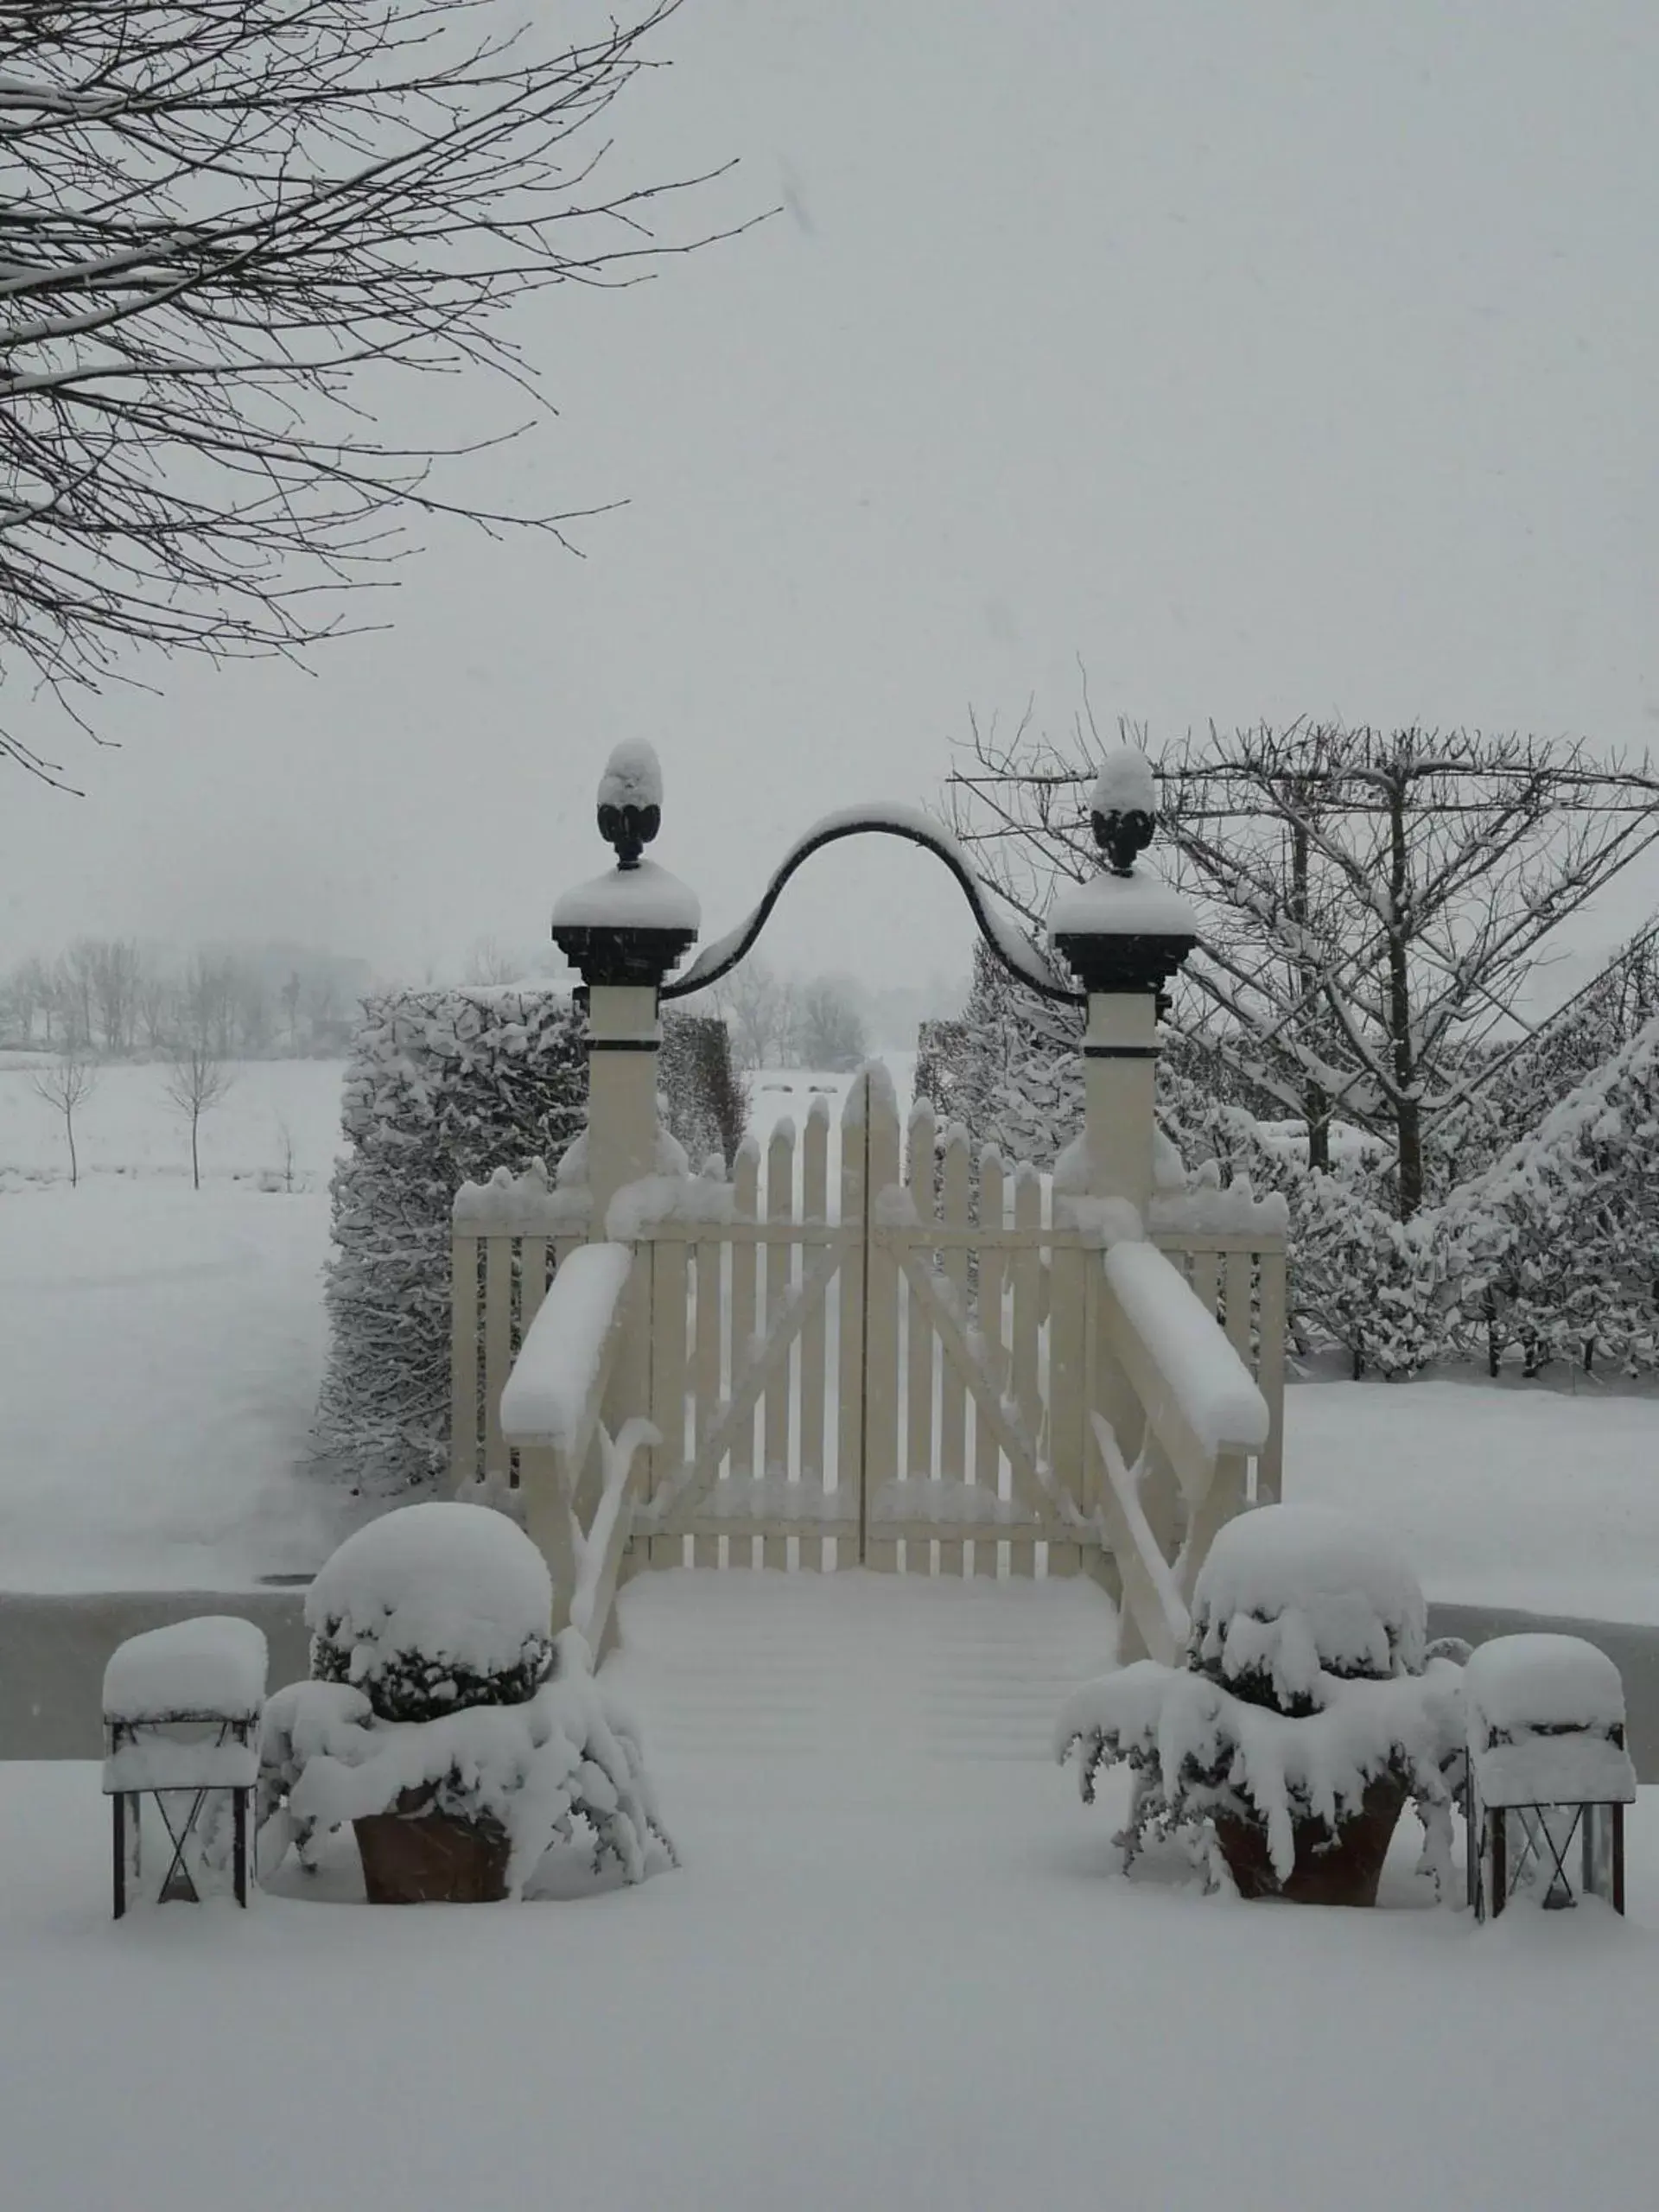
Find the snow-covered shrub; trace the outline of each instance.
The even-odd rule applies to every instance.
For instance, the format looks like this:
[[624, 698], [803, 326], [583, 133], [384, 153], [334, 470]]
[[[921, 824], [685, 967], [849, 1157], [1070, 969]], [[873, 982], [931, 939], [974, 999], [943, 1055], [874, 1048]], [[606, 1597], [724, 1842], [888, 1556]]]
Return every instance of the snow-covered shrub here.
[[[381, 1491], [418, 1485], [440, 1473], [448, 1452], [450, 1219], [453, 1199], [463, 1181], [485, 1182], [498, 1166], [521, 1173], [533, 1159], [557, 1161], [582, 1129], [588, 1079], [582, 1014], [568, 997], [550, 989], [483, 988], [387, 994], [365, 1002], [345, 1078], [341, 1120], [346, 1145], [332, 1181], [334, 1252], [325, 1279], [330, 1344], [319, 1411], [318, 1446], [358, 1486]], [[725, 1147], [732, 1123], [734, 1084], [721, 1025], [669, 1010], [663, 1017], [669, 1125], [696, 1160]]]
[[552, 1587], [545, 1560], [535, 1545], [508, 1516], [471, 1503], [434, 1502], [402, 1508], [368, 1523], [345, 1541], [320, 1570], [306, 1595], [305, 1618], [310, 1631], [313, 1679], [359, 1689], [378, 1719], [417, 1722], [480, 1705], [509, 1706], [525, 1702], [546, 1675], [551, 1654]]
[[[537, 1548], [510, 1519], [482, 1506], [435, 1503], [398, 1509], [361, 1529], [340, 1547], [314, 1582], [305, 1605], [315, 1681], [280, 1693], [266, 1715], [262, 1806], [308, 1854], [317, 1832], [356, 1823], [445, 1821], [499, 1857], [505, 1893], [518, 1896], [547, 1851], [585, 1823], [598, 1861], [613, 1857], [630, 1881], [643, 1878], [652, 1840], [673, 1859], [645, 1772], [637, 1726], [592, 1677], [587, 1645], [574, 1630], [551, 1637], [551, 1581]], [[359, 1828], [367, 1870], [371, 1840]]]
[[1425, 1602], [1409, 1568], [1365, 1525], [1315, 1507], [1268, 1506], [1238, 1517], [1219, 1531], [1195, 1586], [1192, 1638], [1183, 1669], [1143, 1660], [1080, 1689], [1066, 1702], [1055, 1732], [1061, 1761], [1076, 1754], [1084, 1801], [1092, 1802], [1100, 1770], [1125, 1763], [1135, 1782], [1131, 1821], [1119, 1840], [1127, 1866], [1151, 1839], [1173, 1837], [1215, 1877], [1221, 1857], [1236, 1872], [1256, 1861], [1287, 1896], [1319, 1890], [1319, 1866], [1361, 1823], [1375, 1828], [1371, 1894], [1389, 1832], [1407, 1795], [1415, 1798], [1426, 1830], [1425, 1866], [1443, 1883], [1450, 1874], [1450, 1770], [1461, 1745], [1460, 1671], [1449, 1659], [1425, 1657]]

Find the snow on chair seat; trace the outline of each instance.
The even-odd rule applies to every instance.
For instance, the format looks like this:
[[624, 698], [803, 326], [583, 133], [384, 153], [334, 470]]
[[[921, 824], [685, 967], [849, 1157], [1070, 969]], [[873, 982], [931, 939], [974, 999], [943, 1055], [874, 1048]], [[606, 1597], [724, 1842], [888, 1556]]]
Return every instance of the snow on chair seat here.
[[114, 1916], [125, 1913], [130, 1885], [142, 1872], [142, 1799], [154, 1797], [171, 1851], [156, 1898], [182, 1896], [200, 1902], [203, 1872], [216, 1872], [223, 1859], [224, 1797], [228, 1795], [232, 1838], [228, 1853], [237, 1903], [247, 1903], [249, 1811], [258, 1774], [257, 1738], [265, 1693], [269, 1655], [264, 1633], [246, 1619], [206, 1615], [144, 1632], [119, 1644], [105, 1667], [102, 1701], [106, 1748], [101, 1787], [114, 1806]]
[[1536, 1632], [1493, 1638], [1471, 1653], [1463, 1674], [1469, 1767], [1469, 1895], [1480, 1917], [1500, 1913], [1529, 1872], [1549, 1877], [1545, 1904], [1556, 1909], [1577, 1902], [1567, 1866], [1572, 1843], [1580, 1842], [1582, 1894], [1602, 1896], [1624, 1910], [1623, 1810], [1637, 1798], [1637, 1777], [1624, 1740], [1625, 1704], [1619, 1669], [1607, 1655], [1583, 1638]]

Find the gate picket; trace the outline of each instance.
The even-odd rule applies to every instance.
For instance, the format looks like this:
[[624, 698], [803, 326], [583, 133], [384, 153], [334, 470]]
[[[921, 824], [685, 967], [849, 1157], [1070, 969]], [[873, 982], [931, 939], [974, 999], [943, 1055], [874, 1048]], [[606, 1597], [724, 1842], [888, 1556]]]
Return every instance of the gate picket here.
[[[1040, 1249], [1038, 1239], [1041, 1226], [1041, 1185], [1038, 1171], [1028, 1163], [1020, 1163], [1013, 1173], [1014, 1229], [1024, 1236], [1015, 1247], [1010, 1271], [1013, 1280], [1011, 1389], [1027, 1436], [1040, 1435], [1042, 1410], [1039, 1384], [1039, 1303], [1042, 1287]], [[1030, 1576], [1034, 1573], [1035, 1552], [1032, 1539], [1015, 1537], [1008, 1544], [1008, 1566], [1012, 1575]]]
[[[997, 1376], [1005, 1392], [1009, 1386], [1004, 1314], [1004, 1252], [1000, 1245], [981, 1245], [977, 1299], [978, 1325]], [[1001, 1154], [995, 1146], [986, 1146], [980, 1154], [980, 1220], [982, 1228], [1001, 1236], [1004, 1228], [1004, 1175]], [[982, 1411], [975, 1406], [975, 1481], [995, 1499], [999, 1493], [1001, 1456], [995, 1434]], [[972, 1543], [975, 1576], [996, 1577], [999, 1565], [997, 1541], [979, 1537]]]
[[[906, 1450], [899, 1468], [899, 1478], [907, 1484], [933, 1478], [934, 1332], [907, 1281], [903, 1287], [903, 1323], [906, 1370]], [[918, 1227], [925, 1229], [935, 1219], [934, 1185], [937, 1124], [932, 1105], [924, 1099], [914, 1105], [908, 1121], [906, 1188]], [[925, 1539], [906, 1539], [904, 1570], [924, 1573], [931, 1568], [931, 1546]]]
[[899, 1185], [900, 1179], [899, 1133], [895, 1096], [887, 1071], [877, 1065], [867, 1077], [868, 1145], [865, 1205], [866, 1294], [863, 1322], [865, 1338], [864, 1378], [865, 1442], [862, 1505], [863, 1562], [873, 1569], [895, 1571], [898, 1557], [895, 1540], [873, 1533], [872, 1506], [899, 1475], [899, 1329], [898, 1264], [893, 1254], [868, 1233], [883, 1194]]
[[[791, 1350], [770, 1376], [765, 1395], [763, 1475], [770, 1481], [790, 1479], [791, 1380], [794, 1355]], [[775, 1127], [767, 1151], [766, 1217], [770, 1226], [793, 1224], [795, 1132], [792, 1122], [785, 1119]], [[769, 1338], [780, 1326], [789, 1303], [796, 1249], [792, 1243], [767, 1242], [765, 1253], [766, 1324]], [[762, 1542], [762, 1563], [769, 1568], [782, 1569], [788, 1566], [788, 1537], [767, 1533]]]
[[[799, 1479], [809, 1494], [809, 1508], [822, 1499], [828, 1484], [828, 1471], [835, 1462], [825, 1435], [827, 1344], [824, 1305], [815, 1304], [803, 1328], [799, 1357], [798, 1439]], [[828, 1100], [821, 1094], [811, 1100], [803, 1135], [801, 1219], [804, 1224], [827, 1224]], [[804, 1571], [822, 1571], [825, 1541], [804, 1526], [798, 1546], [798, 1564]], [[808, 1261], [804, 1245], [800, 1254], [803, 1275]]]
[[869, 1244], [862, 1228], [868, 1219], [869, 1177], [868, 1111], [869, 1075], [857, 1075], [849, 1091], [841, 1122], [841, 1224], [859, 1232], [842, 1254], [837, 1336], [838, 1401], [837, 1408], [836, 1496], [849, 1516], [857, 1518], [856, 1533], [836, 1538], [836, 1566], [858, 1563], [863, 1556], [867, 1482], [864, 1345]]
[[[725, 1244], [706, 1238], [696, 1247], [696, 1331], [692, 1378], [695, 1443], [699, 1448], [715, 1425], [721, 1397], [721, 1327]], [[719, 1536], [697, 1533], [692, 1539], [693, 1565], [702, 1567], [719, 1566]]]
[[[966, 1444], [967, 1386], [953, 1362], [940, 1357], [939, 1460], [942, 1478], [955, 1484], [965, 1484], [968, 1474]], [[951, 1230], [966, 1232], [970, 1224], [969, 1150], [965, 1129], [954, 1124], [946, 1134], [941, 1175], [943, 1222]], [[969, 1247], [965, 1242], [949, 1245], [941, 1255], [942, 1273], [965, 1324], [969, 1319]], [[941, 1537], [938, 1543], [939, 1573], [960, 1576], [963, 1570], [963, 1545], [961, 1538]]]
[[[731, 1249], [731, 1292], [728, 1351], [728, 1389], [734, 1395], [750, 1357], [755, 1332], [757, 1249], [752, 1241], [734, 1239]], [[734, 1173], [736, 1220], [753, 1224], [758, 1217], [759, 1146], [755, 1140], [746, 1135], [738, 1150]], [[740, 1425], [730, 1454], [730, 1479], [744, 1481], [753, 1478], [755, 1419], [753, 1414]], [[728, 1566], [748, 1567], [753, 1564], [753, 1539], [748, 1535], [729, 1535], [726, 1540]]]

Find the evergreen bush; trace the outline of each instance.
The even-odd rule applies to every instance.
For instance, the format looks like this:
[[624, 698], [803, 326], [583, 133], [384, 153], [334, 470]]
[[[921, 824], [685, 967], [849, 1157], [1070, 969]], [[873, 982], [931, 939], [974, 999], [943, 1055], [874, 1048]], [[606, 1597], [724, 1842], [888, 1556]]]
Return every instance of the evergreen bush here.
[[[345, 1079], [341, 1120], [346, 1147], [332, 1179], [334, 1252], [324, 1285], [330, 1339], [316, 1430], [319, 1451], [357, 1487], [379, 1492], [428, 1484], [442, 1470], [448, 1455], [450, 1228], [452, 1201], [463, 1181], [485, 1181], [498, 1166], [520, 1172], [535, 1157], [554, 1165], [585, 1125], [587, 1077], [582, 1014], [569, 998], [550, 989], [486, 987], [387, 993], [365, 1001]], [[729, 1158], [741, 1135], [742, 1100], [721, 1022], [670, 1011], [664, 1014], [663, 1071], [669, 1128], [696, 1161], [717, 1150]]]

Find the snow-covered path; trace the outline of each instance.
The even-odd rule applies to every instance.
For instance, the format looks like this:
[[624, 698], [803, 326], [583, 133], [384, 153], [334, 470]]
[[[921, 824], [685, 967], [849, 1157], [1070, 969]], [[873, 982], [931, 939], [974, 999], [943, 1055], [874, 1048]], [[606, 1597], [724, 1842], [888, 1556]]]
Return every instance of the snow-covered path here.
[[[654, 1756], [692, 1761], [710, 1754], [769, 1764], [762, 1787], [777, 1788], [772, 1762], [798, 1762], [836, 1793], [875, 1787], [890, 1793], [898, 1776], [932, 1775], [922, 1786], [934, 1788], [941, 1763], [1048, 1762], [1053, 1717], [1070, 1688], [1110, 1665], [1114, 1616], [1102, 1592], [1084, 1578], [1049, 1582], [925, 1580], [855, 1572], [824, 1574], [655, 1573], [632, 1582], [622, 1595], [623, 1643], [607, 1672], [644, 1712]], [[819, 1785], [791, 1775], [791, 1789]]]

